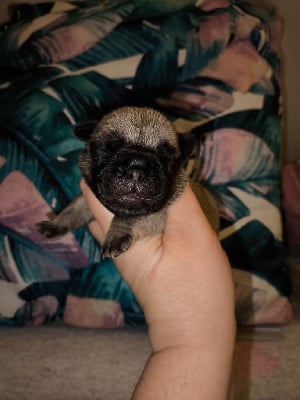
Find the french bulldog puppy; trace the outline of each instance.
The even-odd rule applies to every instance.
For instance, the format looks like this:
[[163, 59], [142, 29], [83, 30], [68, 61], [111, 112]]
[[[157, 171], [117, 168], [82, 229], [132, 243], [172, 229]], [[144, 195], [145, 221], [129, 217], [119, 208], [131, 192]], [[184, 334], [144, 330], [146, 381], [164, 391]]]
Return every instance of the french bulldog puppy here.
[[[102, 253], [104, 257], [115, 257], [128, 250], [133, 243], [149, 235], [163, 232], [165, 226], [166, 212], [167, 208], [183, 190], [187, 180], [181, 166], [180, 150], [178, 145], [176, 132], [171, 122], [161, 113], [150, 108], [142, 107], [122, 107], [104, 116], [96, 126], [79, 158], [79, 165], [83, 176], [87, 184], [102, 204], [115, 215], [102, 247]], [[70, 230], [75, 229], [91, 221], [93, 217], [86, 204], [81, 194], [61, 212], [51, 220], [38, 223], [36, 228], [47, 237], [52, 237], [64, 234]]]

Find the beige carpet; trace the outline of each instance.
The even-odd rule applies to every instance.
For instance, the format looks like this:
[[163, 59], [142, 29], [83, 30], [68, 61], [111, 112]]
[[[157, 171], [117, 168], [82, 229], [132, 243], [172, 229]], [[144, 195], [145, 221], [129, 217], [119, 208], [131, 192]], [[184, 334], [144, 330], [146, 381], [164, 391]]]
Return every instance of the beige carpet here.
[[[33, 328], [0, 328], [0, 355], [1, 359], [0, 382], [0, 400], [124, 400], [129, 399], [150, 351], [146, 331], [136, 329], [106, 330], [80, 329], [66, 326], [60, 323]], [[300, 334], [300, 319], [292, 324], [280, 330], [276, 330], [274, 335], [262, 335], [254, 341], [238, 339], [237, 343], [234, 367], [234, 400], [300, 400], [300, 350], [299, 346]]]
[[138, 378], [150, 351], [146, 333], [138, 330], [114, 330], [108, 331], [72, 328], [61, 324], [29, 328], [0, 328], [0, 356], [1, 360], [0, 381], [0, 400], [124, 400], [129, 399]]
[[276, 333], [274, 337], [267, 335], [265, 339], [259, 339], [252, 341], [242, 340], [238, 340], [236, 346], [234, 368], [234, 400], [300, 400], [300, 319], [294, 321], [291, 325], [284, 327]]

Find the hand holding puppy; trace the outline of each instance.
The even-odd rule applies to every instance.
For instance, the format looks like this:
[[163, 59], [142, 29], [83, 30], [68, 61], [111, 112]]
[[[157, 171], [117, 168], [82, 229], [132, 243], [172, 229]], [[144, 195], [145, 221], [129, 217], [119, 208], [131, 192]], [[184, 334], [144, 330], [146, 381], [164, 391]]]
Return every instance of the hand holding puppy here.
[[[134, 393], [133, 400], [169, 398], [173, 400], [227, 399], [235, 334], [233, 285], [230, 266], [216, 235], [207, 221], [191, 189], [188, 185], [183, 193], [168, 208], [164, 233], [156, 233], [134, 243], [127, 252], [123, 253], [114, 259], [116, 266], [133, 291], [144, 310], [149, 330], [149, 336], [153, 351]], [[91, 231], [99, 241], [103, 242], [109, 228], [113, 216], [96, 198], [83, 180], [81, 186], [84, 197], [95, 219], [90, 225]]]

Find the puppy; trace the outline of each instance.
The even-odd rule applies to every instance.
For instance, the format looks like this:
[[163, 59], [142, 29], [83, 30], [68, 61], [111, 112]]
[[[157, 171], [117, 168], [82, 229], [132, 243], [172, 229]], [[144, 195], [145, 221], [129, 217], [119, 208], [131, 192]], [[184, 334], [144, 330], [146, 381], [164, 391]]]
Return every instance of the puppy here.
[[[171, 123], [163, 114], [150, 108], [138, 107], [122, 107], [108, 114], [100, 121], [91, 135], [84, 150], [79, 158], [79, 165], [85, 181], [101, 203], [113, 213], [114, 217], [102, 247], [102, 253], [104, 257], [111, 256], [115, 257], [128, 250], [133, 243], [149, 235], [163, 232], [165, 226], [166, 212], [167, 208], [183, 190], [186, 183], [186, 179], [181, 166], [181, 160], [176, 131]], [[38, 223], [37, 228], [41, 233], [48, 237], [60, 235], [85, 224], [91, 221], [93, 217], [84, 200], [83, 196], [79, 196], [65, 209], [52, 220]]]

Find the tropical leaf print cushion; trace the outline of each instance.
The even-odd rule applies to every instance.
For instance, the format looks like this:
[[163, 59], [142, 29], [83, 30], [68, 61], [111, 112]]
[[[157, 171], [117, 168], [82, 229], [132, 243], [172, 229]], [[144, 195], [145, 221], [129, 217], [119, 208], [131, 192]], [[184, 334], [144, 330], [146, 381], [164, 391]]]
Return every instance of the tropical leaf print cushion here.
[[236, 288], [236, 313], [240, 324], [288, 322], [291, 317], [289, 276], [284, 261], [280, 207], [279, 175], [280, 155], [280, 67], [279, 52], [280, 23], [273, 9], [265, 6], [261, 2], [241, 0], [169, 1], [113, 1], [91, 0], [84, 2], [52, 2], [34, 5], [18, 5], [10, 22], [2, 27], [0, 39], [0, 199], [0, 323], [9, 325], [38, 324], [57, 319], [76, 326], [117, 327], [126, 324], [144, 324], [143, 312], [126, 283], [122, 280], [111, 260], [101, 261], [99, 246], [85, 227], [53, 240], [46, 239], [37, 233], [34, 226], [37, 221], [61, 210], [79, 191], [80, 174], [76, 160], [84, 144], [73, 135], [74, 125], [97, 119], [110, 110], [124, 104], [146, 105], [160, 109], [172, 120], [178, 132], [185, 166], [196, 194], [218, 234], [231, 262]]

